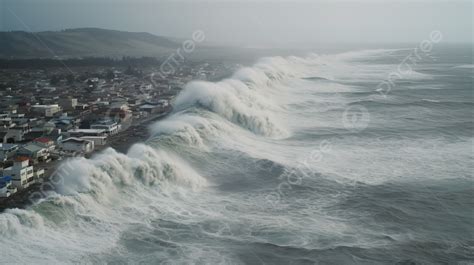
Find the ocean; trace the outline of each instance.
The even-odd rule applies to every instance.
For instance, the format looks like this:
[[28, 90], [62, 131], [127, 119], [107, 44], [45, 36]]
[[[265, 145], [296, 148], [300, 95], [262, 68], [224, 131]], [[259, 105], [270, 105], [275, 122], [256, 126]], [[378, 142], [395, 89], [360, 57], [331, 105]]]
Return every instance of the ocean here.
[[430, 49], [416, 45], [397, 49], [359, 50], [337, 53], [261, 58], [253, 65], [239, 69], [229, 78], [216, 82], [196, 81], [188, 84], [175, 100], [173, 114], [149, 126], [150, 137], [146, 142], [133, 145], [125, 155], [110, 148], [90, 159], [78, 158], [69, 161], [62, 167], [57, 191], [26, 209], [10, 209], [0, 214], [0, 263], [5, 264], [474, 264], [473, 105], [473, 66], [472, 46], [441, 45], [434, 41]]

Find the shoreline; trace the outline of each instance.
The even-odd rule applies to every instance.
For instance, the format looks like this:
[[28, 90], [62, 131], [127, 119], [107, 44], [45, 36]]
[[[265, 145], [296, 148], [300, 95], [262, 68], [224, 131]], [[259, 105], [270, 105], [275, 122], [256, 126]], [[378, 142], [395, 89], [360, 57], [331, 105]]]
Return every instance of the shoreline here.
[[[171, 114], [173, 108], [171, 108], [163, 113], [153, 114], [148, 117], [141, 120], [138, 120], [136, 124], [132, 124], [126, 129], [114, 135], [110, 136], [107, 140], [107, 144], [96, 149], [92, 152], [84, 156], [85, 158], [89, 159], [95, 155], [110, 147], [115, 149], [118, 152], [126, 154], [129, 148], [134, 144], [145, 141], [149, 137], [148, 126], [154, 122], [162, 119]], [[62, 162], [68, 159], [68, 158], [61, 160], [55, 160], [44, 165], [48, 166], [43, 168], [45, 171], [45, 177], [38, 182], [34, 183], [27, 188], [20, 190], [11, 196], [4, 198], [0, 198], [0, 213], [1, 213], [8, 209], [16, 209], [14, 208], [24, 209], [31, 205], [40, 198], [35, 198], [35, 201], [29, 198], [42, 187], [44, 188], [43, 184], [48, 182]], [[47, 186], [52, 187], [52, 184]], [[52, 188], [48, 190], [53, 190]]]

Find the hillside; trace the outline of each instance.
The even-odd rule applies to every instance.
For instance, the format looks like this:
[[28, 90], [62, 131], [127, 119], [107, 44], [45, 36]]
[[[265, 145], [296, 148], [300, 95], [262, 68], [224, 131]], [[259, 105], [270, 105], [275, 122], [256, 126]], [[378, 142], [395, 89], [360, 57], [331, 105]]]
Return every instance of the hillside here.
[[60, 31], [50, 31], [31, 33], [22, 31], [0, 32], [0, 57], [7, 58], [23, 58], [44, 57], [48, 58], [57, 56], [62, 57], [93, 56], [121, 56], [125, 55], [134, 56], [159, 56], [174, 50], [179, 47], [179, 44], [166, 38], [143, 32], [128, 32], [95, 28], [80, 28]]

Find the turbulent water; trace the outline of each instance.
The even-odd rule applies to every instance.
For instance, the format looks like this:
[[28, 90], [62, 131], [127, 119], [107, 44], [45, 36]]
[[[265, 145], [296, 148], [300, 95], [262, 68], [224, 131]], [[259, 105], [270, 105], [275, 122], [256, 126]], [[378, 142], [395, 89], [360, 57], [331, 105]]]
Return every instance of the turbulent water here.
[[151, 137], [146, 143], [136, 144], [125, 154], [108, 149], [89, 160], [75, 159], [62, 169], [59, 191], [25, 210], [12, 209], [0, 214], [1, 264], [470, 264], [474, 261], [473, 240], [473, 76], [472, 53], [470, 49], [439, 48], [423, 55], [419, 61], [401, 64], [410, 54], [410, 49], [356, 51], [337, 54], [263, 58], [251, 67], [240, 69], [230, 78], [215, 83], [202, 81], [189, 83], [176, 100], [174, 114], [150, 126]]

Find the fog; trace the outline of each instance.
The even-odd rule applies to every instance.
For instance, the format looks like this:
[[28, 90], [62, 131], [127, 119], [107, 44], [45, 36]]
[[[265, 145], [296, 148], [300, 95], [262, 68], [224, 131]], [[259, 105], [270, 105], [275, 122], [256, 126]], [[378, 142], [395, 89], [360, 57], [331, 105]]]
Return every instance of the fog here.
[[428, 37], [431, 31], [438, 30], [443, 33], [443, 40], [447, 42], [472, 42], [473, 6], [472, 1], [453, 0], [449, 1], [293, 1], [135, 1], [118, 1], [28, 0], [1, 0], [1, 30], [16, 30], [39, 31], [83, 27], [95, 27], [131, 31], [144, 31], [159, 35], [184, 38], [191, 36], [193, 31], [200, 30], [205, 32], [207, 41], [236, 46], [274, 47], [283, 46], [302, 46], [317, 43], [385, 43], [418, 42]]

